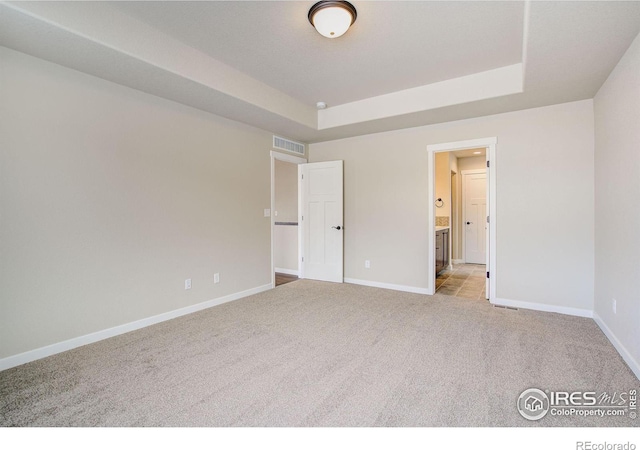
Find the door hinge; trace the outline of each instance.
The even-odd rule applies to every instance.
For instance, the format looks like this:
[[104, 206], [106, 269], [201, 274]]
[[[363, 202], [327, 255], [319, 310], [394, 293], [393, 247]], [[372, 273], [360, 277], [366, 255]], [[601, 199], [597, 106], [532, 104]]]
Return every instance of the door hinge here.
[[490, 161], [487, 161], [486, 164], [487, 167], [490, 167]]
[[489, 278], [490, 278], [490, 273], [488, 270], [486, 273], [486, 277]]
[[487, 223], [490, 223], [490, 220], [488, 215], [486, 219]]
[[302, 255], [302, 262], [304, 262], [304, 257]]
[[302, 174], [301, 177], [302, 181], [304, 178], [304, 174]]
[[301, 219], [302, 222], [304, 220], [304, 216], [302, 214]]

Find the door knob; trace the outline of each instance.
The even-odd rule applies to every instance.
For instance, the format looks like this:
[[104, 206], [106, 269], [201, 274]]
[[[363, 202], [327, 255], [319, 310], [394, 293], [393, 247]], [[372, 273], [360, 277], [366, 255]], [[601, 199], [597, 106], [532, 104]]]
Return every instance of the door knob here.
[[467, 226], [468, 225], [472, 224], [472, 222], [466, 222]]
[[332, 228], [339, 230], [341, 230], [341, 226], [333, 226]]

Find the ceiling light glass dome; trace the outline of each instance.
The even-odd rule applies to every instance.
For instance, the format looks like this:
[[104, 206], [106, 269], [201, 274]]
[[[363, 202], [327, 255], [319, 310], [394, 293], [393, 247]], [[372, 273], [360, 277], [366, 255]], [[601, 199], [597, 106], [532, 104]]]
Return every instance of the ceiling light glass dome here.
[[328, 38], [336, 38], [344, 34], [356, 20], [357, 14], [355, 7], [350, 3], [346, 1], [320, 1], [312, 6], [309, 11], [308, 18], [310, 22], [320, 34]]

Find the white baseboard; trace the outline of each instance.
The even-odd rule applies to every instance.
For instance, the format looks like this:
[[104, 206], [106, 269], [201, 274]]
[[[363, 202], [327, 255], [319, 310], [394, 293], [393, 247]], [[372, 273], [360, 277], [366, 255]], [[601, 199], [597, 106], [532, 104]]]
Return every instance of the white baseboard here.
[[594, 314], [592, 310], [552, 305], [543, 304], [523, 301], [500, 298], [495, 298], [490, 302], [497, 306], [503, 306], [533, 310], [547, 312], [551, 312], [581, 317], [592, 318]]
[[64, 341], [12, 356], [0, 359], [0, 371], [21, 365], [36, 360], [112, 337], [162, 322], [235, 300], [266, 291], [273, 288], [273, 284], [272, 283], [243, 291], [164, 313], [89, 334]]
[[367, 286], [387, 289], [399, 291], [406, 292], [421, 294], [425, 294], [429, 295], [429, 290], [426, 288], [420, 288], [411, 286], [383, 283], [366, 280], [362, 280], [349, 278], [344, 278], [344, 282], [347, 283]]
[[300, 271], [296, 270], [281, 268], [277, 268], [277, 267], [273, 269], [277, 273], [287, 274], [290, 275], [299, 276], [299, 272]]
[[624, 360], [631, 369], [637, 378], [640, 380], [640, 364], [619, 340], [598, 314], [594, 312], [593, 315], [593, 319]]
[[453, 259], [452, 262], [452, 264], [462, 264], [464, 263], [464, 259]]

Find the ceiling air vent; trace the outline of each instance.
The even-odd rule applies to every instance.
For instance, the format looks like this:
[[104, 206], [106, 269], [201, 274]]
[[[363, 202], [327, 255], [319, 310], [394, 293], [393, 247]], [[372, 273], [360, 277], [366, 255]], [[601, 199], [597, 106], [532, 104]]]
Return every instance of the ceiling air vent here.
[[274, 135], [273, 138], [273, 147], [279, 149], [287, 151], [298, 154], [303, 155], [305, 154], [305, 144], [300, 143], [279, 137]]

